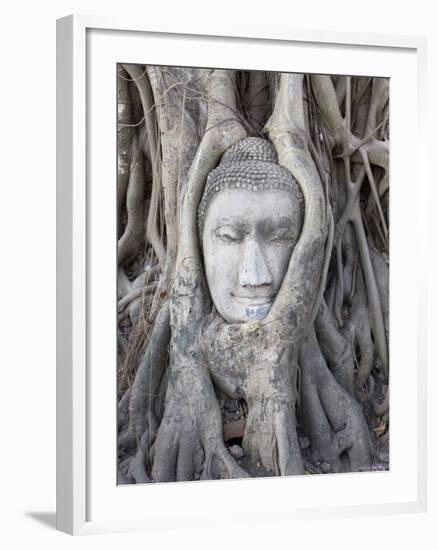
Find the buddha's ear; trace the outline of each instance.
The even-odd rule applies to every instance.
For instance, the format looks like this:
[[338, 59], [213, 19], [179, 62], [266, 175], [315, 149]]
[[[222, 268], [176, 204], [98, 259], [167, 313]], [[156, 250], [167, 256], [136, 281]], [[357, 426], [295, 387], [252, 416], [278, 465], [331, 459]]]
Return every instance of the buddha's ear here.
[[270, 312], [266, 319], [266, 323], [279, 318], [285, 320], [289, 337], [299, 343], [315, 317], [322, 296], [328, 264], [326, 249], [328, 235], [331, 235], [326, 194], [319, 173], [310, 153], [304, 120], [303, 75], [291, 74], [281, 74], [279, 87], [273, 112], [266, 126], [266, 130], [278, 153], [279, 163], [287, 169], [298, 182], [304, 197], [304, 220], [301, 235], [294, 249], [284, 281]]

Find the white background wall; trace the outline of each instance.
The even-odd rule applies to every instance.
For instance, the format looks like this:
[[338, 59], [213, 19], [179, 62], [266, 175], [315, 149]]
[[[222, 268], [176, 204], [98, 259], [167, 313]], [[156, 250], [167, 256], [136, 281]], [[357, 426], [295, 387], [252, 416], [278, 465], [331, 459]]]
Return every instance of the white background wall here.
[[[17, 2], [2, 7], [1, 22], [0, 150], [2, 154], [1, 179], [1, 285], [2, 289], [0, 399], [2, 426], [0, 433], [0, 543], [3, 548], [93, 548], [96, 544], [109, 548], [220, 548], [274, 547], [323, 548], [419, 548], [426, 550], [438, 547], [438, 492], [437, 475], [438, 453], [435, 420], [438, 416], [435, 364], [437, 291], [431, 287], [437, 280], [436, 248], [438, 191], [433, 176], [436, 139], [438, 84], [438, 38], [433, 3], [421, 0], [404, 4], [393, 0], [281, 2], [277, 0], [242, 2], [224, 0], [216, 4], [191, 0], [154, 2], [132, 0], [100, 2], [96, 0]], [[209, 20], [227, 31], [234, 22], [299, 28], [423, 35], [428, 37], [428, 65], [430, 189], [430, 264], [428, 268], [430, 283], [429, 310], [429, 380], [429, 513], [421, 515], [303, 522], [236, 528], [221, 524], [217, 531], [193, 530], [72, 538], [54, 531], [55, 491], [55, 119], [55, 18], [74, 13], [141, 15], [157, 25], [166, 18], [182, 25], [194, 17], [199, 24]], [[230, 503], [233, 516], [239, 512], [239, 502]]]

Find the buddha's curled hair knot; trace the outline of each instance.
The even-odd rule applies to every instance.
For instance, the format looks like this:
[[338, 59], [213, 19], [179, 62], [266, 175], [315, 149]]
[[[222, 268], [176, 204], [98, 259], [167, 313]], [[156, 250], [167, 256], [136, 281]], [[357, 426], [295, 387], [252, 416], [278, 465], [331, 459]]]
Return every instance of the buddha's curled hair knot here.
[[240, 140], [227, 149], [223, 155], [220, 163], [221, 165], [239, 162], [252, 161], [270, 162], [273, 163], [278, 164], [278, 157], [275, 148], [269, 140], [255, 137], [249, 137]]
[[290, 191], [300, 203], [304, 203], [302, 193], [298, 183], [286, 168], [278, 164], [278, 158], [275, 148], [268, 139], [253, 137], [248, 137], [238, 141], [225, 151], [218, 166], [209, 173], [203, 195], [198, 208], [198, 229], [200, 238], [202, 239], [205, 219], [209, 205], [215, 194], [223, 190], [244, 190], [252, 192], [271, 190]]

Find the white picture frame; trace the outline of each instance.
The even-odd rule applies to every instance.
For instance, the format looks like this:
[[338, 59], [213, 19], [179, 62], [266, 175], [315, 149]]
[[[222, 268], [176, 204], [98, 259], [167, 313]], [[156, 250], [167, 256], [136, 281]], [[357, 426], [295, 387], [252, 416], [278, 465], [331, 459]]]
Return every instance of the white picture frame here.
[[[425, 40], [419, 37], [304, 31], [291, 29], [236, 27], [231, 29], [167, 27], [152, 28], [138, 20], [74, 15], [57, 21], [57, 529], [73, 534], [146, 529], [168, 526], [203, 526], [220, 523], [224, 500], [238, 495], [246, 505], [243, 519], [251, 521], [326, 517], [424, 511], [426, 507], [426, 367], [425, 316], [417, 314], [425, 310], [426, 296], [423, 249], [417, 247], [418, 262], [402, 270], [403, 234], [391, 240], [391, 363], [401, 361], [400, 372], [413, 362], [416, 375], [407, 383], [397, 371], [391, 381], [391, 470], [387, 472], [256, 480], [242, 480], [117, 487], [115, 461], [115, 376], [115, 337], [111, 344], [113, 301], [105, 302], [105, 297], [115, 296], [115, 273], [105, 271], [115, 260], [113, 245], [102, 235], [115, 223], [111, 190], [98, 209], [94, 200], [94, 181], [115, 181], [115, 155], [115, 134], [105, 127], [105, 115], [112, 104], [116, 113], [115, 88], [109, 89], [115, 59], [132, 63], [215, 66], [228, 66], [232, 58], [234, 67], [263, 68], [296, 72], [333, 72], [390, 76], [398, 88], [391, 87], [391, 178], [398, 178], [402, 190], [408, 177], [418, 182], [413, 192], [418, 205], [412, 239], [424, 242], [426, 189], [424, 149], [425, 93]], [[408, 303], [408, 314], [418, 336], [402, 354], [394, 343], [404, 339], [395, 298], [406, 284], [416, 286]], [[402, 172], [404, 125], [395, 117], [406, 107], [409, 130], [418, 136], [415, 161]], [[403, 397], [407, 384], [414, 388], [417, 404], [411, 419], [413, 437], [403, 443], [402, 431]], [[402, 213], [406, 198], [396, 189], [391, 197], [391, 226], [402, 229]], [[379, 485], [387, 487], [375, 497], [371, 475], [380, 476]], [[402, 92], [401, 68], [410, 75], [410, 86]], [[290, 47], [298, 54], [289, 66], [284, 65]], [[143, 506], [141, 515], [131, 512], [131, 508]], [[330, 59], [321, 59], [323, 51], [330, 52]], [[183, 513], [177, 513], [183, 503], [188, 503]], [[142, 41], [149, 44], [145, 57]], [[100, 92], [98, 109], [94, 94]], [[274, 68], [271, 51], [276, 51]], [[366, 66], [376, 68], [367, 74]], [[99, 54], [104, 61], [96, 65]]]

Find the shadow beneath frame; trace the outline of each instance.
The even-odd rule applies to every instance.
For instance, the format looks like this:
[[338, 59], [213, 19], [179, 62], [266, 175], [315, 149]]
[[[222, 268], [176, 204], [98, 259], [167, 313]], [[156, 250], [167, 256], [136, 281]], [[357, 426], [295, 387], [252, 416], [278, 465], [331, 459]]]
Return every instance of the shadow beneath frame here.
[[51, 529], [56, 529], [56, 512], [25, 512], [26, 516], [42, 524]]

